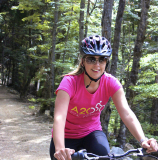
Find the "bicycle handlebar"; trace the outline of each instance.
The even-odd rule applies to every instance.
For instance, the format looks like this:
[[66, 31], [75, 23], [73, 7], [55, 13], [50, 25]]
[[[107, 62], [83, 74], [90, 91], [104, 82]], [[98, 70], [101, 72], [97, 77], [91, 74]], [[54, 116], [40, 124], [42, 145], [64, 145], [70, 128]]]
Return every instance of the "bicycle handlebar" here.
[[152, 156], [154, 155], [149, 155], [146, 151], [146, 149], [142, 148], [136, 148], [138, 149], [133, 149], [129, 150], [123, 154], [109, 154], [105, 156], [101, 156], [91, 153], [86, 153], [88, 152], [84, 149], [74, 153], [72, 156], [72, 160], [95, 160], [108, 158], [106, 159], [112, 159], [119, 158], [131, 155], [143, 157], [147, 156], [154, 157], [156, 159], [158, 159], [158, 157]]
[[81, 160], [85, 159], [85, 154], [86, 156], [87, 152], [84, 148], [83, 150], [79, 150], [79, 151], [74, 153], [74, 154], [71, 155], [72, 159], [73, 160]]

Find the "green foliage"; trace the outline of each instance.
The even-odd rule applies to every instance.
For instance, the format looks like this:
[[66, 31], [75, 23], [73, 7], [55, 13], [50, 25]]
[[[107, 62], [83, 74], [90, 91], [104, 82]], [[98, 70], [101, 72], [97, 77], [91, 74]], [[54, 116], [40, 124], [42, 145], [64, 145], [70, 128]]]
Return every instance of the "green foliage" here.
[[32, 0], [34, 1], [26, 0], [19, 0], [19, 5], [17, 6], [13, 6], [13, 9], [18, 9], [22, 11], [27, 10], [27, 11], [40, 9], [39, 5], [40, 6], [43, 6], [45, 4], [41, 1], [43, 0]]
[[29, 106], [30, 109], [35, 109], [35, 106]]
[[34, 13], [33, 15], [23, 18], [22, 21], [26, 21], [39, 22], [40, 20], [40, 14], [38, 13]]
[[[38, 98], [37, 101], [38, 103], [39, 101], [42, 106], [51, 106], [51, 103], [55, 101], [55, 98], [51, 98], [47, 99], [43, 98]], [[48, 109], [49, 109], [49, 108], [48, 107]]]
[[120, 126], [120, 117], [118, 113], [114, 104], [112, 102], [111, 106], [112, 112], [110, 118], [108, 129], [109, 134], [110, 133], [114, 133], [114, 129], [118, 130]]
[[144, 101], [148, 99], [157, 98], [158, 88], [158, 83], [155, 82], [155, 78], [157, 75], [156, 71], [158, 70], [158, 65], [157, 60], [158, 54], [156, 53], [154, 54], [148, 54], [141, 58], [140, 65], [141, 72], [139, 74], [139, 78], [138, 82], [136, 86], [131, 86], [130, 88], [134, 90], [137, 94], [134, 99], [135, 103], [138, 103], [140, 101]]
[[[42, 112], [46, 110], [47, 109], [51, 109], [49, 108], [52, 104], [53, 103], [55, 102], [55, 98], [47, 98], [49, 99], [43, 98], [38, 98], [34, 99], [36, 98], [27, 99], [30, 100], [28, 101], [35, 103], [39, 103], [40, 105], [40, 110], [42, 110]], [[30, 109], [35, 109], [35, 106], [29, 106]]]
[[30, 98], [32, 99], [27, 99], [31, 102], [37, 103], [36, 102], [38, 101], [34, 98]]
[[45, 98], [39, 98], [38, 97], [37, 102], [40, 103], [40, 108], [39, 112], [43, 114], [45, 111], [46, 110], [50, 110], [50, 108], [55, 101], [55, 98], [47, 98], [49, 99]]
[[116, 139], [118, 135], [118, 132], [120, 128], [120, 117], [113, 102], [111, 104], [111, 110], [112, 110], [109, 123], [108, 127], [108, 131], [109, 135], [108, 134], [108, 139], [110, 146], [118, 146], [117, 139]]
[[[145, 123], [142, 123], [142, 127], [146, 135], [148, 135], [148, 138], [151, 138], [152, 137], [153, 139], [154, 132], [157, 131], [158, 131], [158, 123], [157, 125], [153, 125], [147, 122], [143, 122]], [[153, 136], [151, 136], [151, 135], [152, 135]], [[157, 137], [158, 139], [158, 136]]]
[[142, 11], [140, 9], [136, 9], [132, 7], [130, 6], [132, 5], [127, 5], [126, 9], [125, 7], [125, 12], [130, 20], [131, 18], [135, 19], [140, 20], [140, 18], [137, 13], [138, 12]]

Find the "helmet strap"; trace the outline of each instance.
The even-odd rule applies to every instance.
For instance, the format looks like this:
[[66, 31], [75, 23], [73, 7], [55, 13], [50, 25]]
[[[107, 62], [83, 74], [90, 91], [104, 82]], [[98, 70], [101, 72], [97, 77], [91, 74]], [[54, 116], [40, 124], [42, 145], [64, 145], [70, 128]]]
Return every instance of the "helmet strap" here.
[[92, 81], [92, 79], [89, 84], [89, 85], [86, 86], [87, 89], [90, 85]]
[[105, 67], [105, 71], [107, 69], [109, 64], [109, 60], [108, 59]]
[[91, 80], [89, 84], [89, 85], [86, 86], [87, 89], [90, 85], [92, 81], [96, 82], [101, 78], [104, 73], [103, 71], [103, 73], [99, 78], [95, 79], [94, 79], [88, 75], [87, 70], [86, 72], [85, 68], [84, 66], [85, 73], [89, 78]]

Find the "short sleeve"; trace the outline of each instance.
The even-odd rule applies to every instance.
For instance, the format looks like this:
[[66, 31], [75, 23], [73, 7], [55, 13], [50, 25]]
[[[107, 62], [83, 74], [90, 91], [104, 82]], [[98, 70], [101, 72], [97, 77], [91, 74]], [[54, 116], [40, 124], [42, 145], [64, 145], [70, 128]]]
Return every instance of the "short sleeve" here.
[[109, 89], [108, 87], [110, 97], [112, 97], [114, 94], [115, 93], [121, 88], [122, 88], [122, 84], [120, 83], [118, 79], [112, 76], [108, 77], [110, 78], [109, 81], [109, 85], [108, 83]]
[[75, 88], [74, 90], [75, 86], [74, 80], [73, 76], [65, 76], [62, 80], [60, 84], [55, 93], [57, 94], [58, 91], [61, 90], [65, 91], [69, 94], [70, 98], [73, 96], [74, 92]]

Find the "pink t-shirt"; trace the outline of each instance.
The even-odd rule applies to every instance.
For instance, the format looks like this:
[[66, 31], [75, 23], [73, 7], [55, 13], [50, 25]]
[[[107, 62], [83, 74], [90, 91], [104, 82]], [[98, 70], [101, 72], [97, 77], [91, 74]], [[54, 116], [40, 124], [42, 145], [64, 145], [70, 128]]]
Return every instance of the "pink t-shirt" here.
[[58, 90], [62, 90], [66, 91], [69, 95], [70, 99], [66, 121], [65, 130], [65, 138], [79, 139], [84, 137], [90, 133], [96, 130], [102, 130], [100, 119], [100, 116], [101, 112], [105, 106], [108, 101], [110, 97], [112, 97], [115, 92], [123, 86], [120, 83], [116, 78], [109, 74], [105, 73], [101, 78], [99, 87], [95, 93], [93, 94], [89, 93], [86, 89], [85, 85], [84, 84], [84, 74], [79, 75], [75, 76], [65, 76], [61, 82], [56, 92], [57, 95]]

